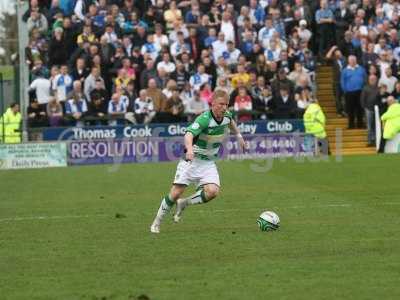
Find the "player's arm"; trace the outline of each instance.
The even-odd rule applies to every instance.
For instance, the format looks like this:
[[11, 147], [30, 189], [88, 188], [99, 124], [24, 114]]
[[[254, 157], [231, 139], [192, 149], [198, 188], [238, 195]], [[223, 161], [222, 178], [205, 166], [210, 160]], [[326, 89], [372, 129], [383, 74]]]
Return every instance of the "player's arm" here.
[[231, 120], [231, 122], [229, 126], [230, 128], [231, 133], [233, 133], [236, 137], [238, 141], [239, 145], [243, 152], [246, 148], [246, 144], [244, 140], [242, 135], [241, 135], [240, 131], [237, 126], [236, 122], [233, 120]]
[[186, 152], [185, 157], [187, 161], [192, 161], [194, 157], [193, 146], [193, 138], [194, 138], [193, 134], [194, 133], [187, 131], [184, 137], [184, 141]]

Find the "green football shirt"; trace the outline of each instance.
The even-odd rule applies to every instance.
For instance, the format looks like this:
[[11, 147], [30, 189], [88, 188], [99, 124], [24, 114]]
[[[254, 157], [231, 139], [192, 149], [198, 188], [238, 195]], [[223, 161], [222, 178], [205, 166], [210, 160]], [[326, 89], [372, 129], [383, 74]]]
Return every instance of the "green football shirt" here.
[[218, 155], [219, 150], [225, 137], [225, 135], [229, 133], [229, 126], [232, 121], [232, 113], [226, 111], [223, 118], [219, 123], [215, 118], [211, 110], [205, 112], [198, 116], [195, 120], [187, 129], [187, 131], [192, 133], [194, 137], [193, 144], [193, 150], [196, 157], [201, 159], [208, 160], [216, 159]]

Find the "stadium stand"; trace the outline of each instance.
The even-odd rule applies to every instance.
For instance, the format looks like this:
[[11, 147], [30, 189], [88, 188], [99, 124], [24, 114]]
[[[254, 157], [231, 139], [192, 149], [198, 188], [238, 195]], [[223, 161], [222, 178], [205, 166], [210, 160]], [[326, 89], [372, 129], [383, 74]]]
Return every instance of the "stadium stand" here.
[[[369, 108], [360, 98], [368, 76], [375, 73], [379, 90], [372, 102], [378, 105], [382, 114], [386, 109], [385, 99], [391, 94], [400, 99], [400, 86], [395, 88], [400, 73], [398, 1], [364, 1], [249, 0], [237, 1], [215, 0], [168, 1], [124, 0], [63, 0], [43, 1], [31, 0], [30, 7], [25, 16], [30, 35], [30, 42], [26, 49], [27, 59], [31, 72], [31, 101], [37, 100], [41, 116], [48, 117], [31, 122], [31, 126], [67, 126], [77, 124], [110, 124], [130, 122], [176, 122], [190, 120], [208, 106], [215, 89], [225, 89], [230, 95], [230, 106], [240, 120], [292, 118], [300, 118], [311, 100], [317, 97], [328, 117], [327, 128], [330, 142], [334, 145], [338, 142], [334, 136], [335, 128], [342, 128], [346, 151], [350, 153], [364, 152], [366, 144], [366, 122], [370, 133], [367, 144], [372, 145], [373, 118]], [[350, 74], [356, 68], [361, 81], [355, 91], [356, 81], [343, 74]], [[347, 64], [352, 59], [357, 59], [354, 66]], [[55, 121], [52, 115], [54, 108], [57, 113]]]

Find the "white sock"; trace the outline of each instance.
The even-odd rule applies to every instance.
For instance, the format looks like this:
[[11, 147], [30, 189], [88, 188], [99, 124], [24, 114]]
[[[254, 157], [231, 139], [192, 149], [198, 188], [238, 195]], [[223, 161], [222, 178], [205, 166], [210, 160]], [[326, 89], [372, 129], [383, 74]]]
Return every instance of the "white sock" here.
[[205, 194], [203, 189], [200, 189], [192, 195], [186, 198], [185, 201], [188, 203], [186, 204], [192, 205], [197, 204], [201, 204], [206, 202]]
[[162, 199], [162, 200], [156, 216], [155, 221], [155, 222], [160, 223], [161, 223], [162, 219], [169, 213], [174, 203], [170, 198], [171, 197], [167, 196]]

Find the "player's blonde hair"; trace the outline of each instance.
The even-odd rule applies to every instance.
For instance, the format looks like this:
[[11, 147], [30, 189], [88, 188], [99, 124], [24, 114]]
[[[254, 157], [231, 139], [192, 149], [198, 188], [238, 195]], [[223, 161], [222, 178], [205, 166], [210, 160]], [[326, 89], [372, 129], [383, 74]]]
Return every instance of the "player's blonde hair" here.
[[218, 99], [219, 98], [223, 98], [227, 100], [229, 100], [229, 98], [227, 92], [223, 90], [219, 89], [217, 89], [213, 94], [212, 100], [214, 101]]

